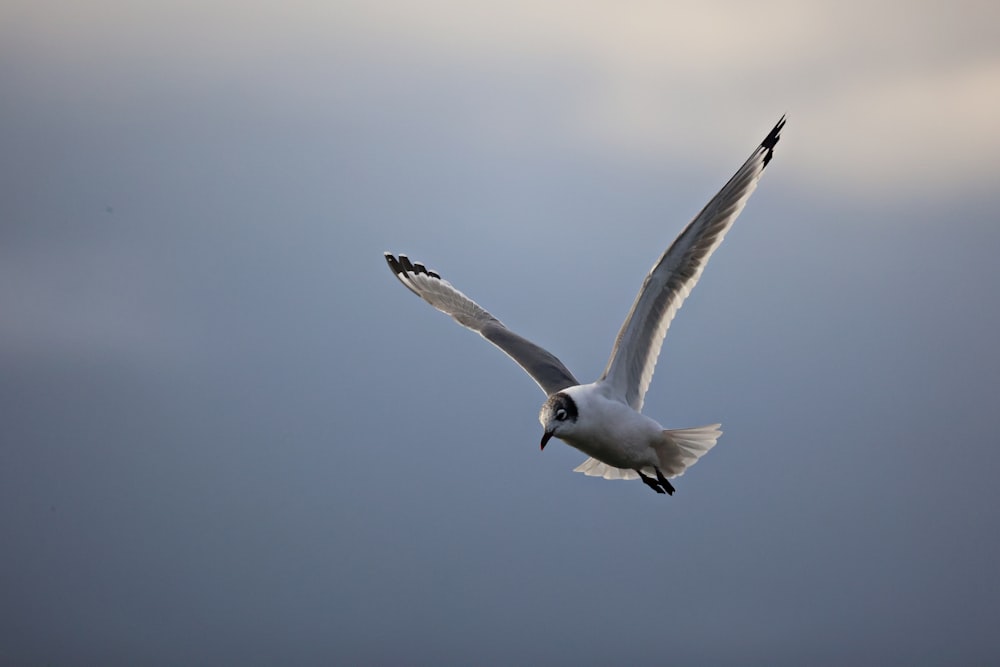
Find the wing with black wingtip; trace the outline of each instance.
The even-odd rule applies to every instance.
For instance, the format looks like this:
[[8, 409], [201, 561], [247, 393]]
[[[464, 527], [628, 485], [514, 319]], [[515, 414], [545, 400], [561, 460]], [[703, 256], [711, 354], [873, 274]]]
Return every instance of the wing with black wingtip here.
[[461, 325], [478, 333], [502, 350], [528, 373], [548, 396], [552, 394], [579, 383], [569, 370], [551, 353], [508, 329], [496, 318], [457, 289], [435, 272], [427, 270], [423, 264], [411, 261], [404, 255], [395, 256], [387, 252], [385, 258], [390, 269], [404, 286], [440, 311], [450, 316]]
[[719, 246], [755, 188], [764, 169], [769, 163], [785, 122], [784, 115], [737, 172], [688, 225], [659, 259], [647, 276], [631, 309], [618, 335], [608, 364], [600, 380], [608, 384], [619, 397], [636, 410], [641, 410], [667, 330], [675, 314], [699, 279], [710, 256]]

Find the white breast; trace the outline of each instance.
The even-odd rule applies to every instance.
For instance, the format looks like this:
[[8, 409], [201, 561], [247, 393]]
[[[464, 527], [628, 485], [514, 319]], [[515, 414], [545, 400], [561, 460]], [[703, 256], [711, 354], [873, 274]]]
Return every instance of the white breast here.
[[653, 445], [662, 439], [662, 426], [618, 400], [609, 398], [599, 383], [571, 387], [564, 391], [572, 397], [578, 408], [578, 419], [572, 431], [558, 437], [588, 455], [612, 466], [629, 469], [659, 465]]

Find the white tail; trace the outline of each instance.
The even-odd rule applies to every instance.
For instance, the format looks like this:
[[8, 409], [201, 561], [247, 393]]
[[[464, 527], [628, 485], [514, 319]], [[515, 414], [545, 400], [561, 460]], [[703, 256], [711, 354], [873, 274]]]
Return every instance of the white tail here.
[[663, 430], [663, 442], [655, 448], [660, 462], [661, 469], [665, 477], [670, 478], [681, 476], [687, 468], [693, 465], [716, 444], [722, 433], [720, 429], [721, 423], [685, 429]]
[[[663, 431], [663, 441], [655, 447], [663, 475], [668, 478], [680, 477], [687, 468], [694, 464], [715, 445], [722, 433], [720, 423], [698, 427]], [[638, 479], [638, 474], [633, 470], [614, 467], [593, 458], [589, 458], [573, 470], [589, 476], [602, 477], [609, 480], [627, 480]], [[655, 470], [647, 467], [642, 470], [644, 474], [655, 477]]]

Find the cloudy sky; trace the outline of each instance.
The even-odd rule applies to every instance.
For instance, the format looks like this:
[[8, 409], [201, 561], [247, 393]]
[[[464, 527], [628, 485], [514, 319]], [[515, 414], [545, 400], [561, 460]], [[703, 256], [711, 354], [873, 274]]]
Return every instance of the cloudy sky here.
[[[1000, 654], [1000, 497], [995, 413], [1000, 405], [998, 179], [1000, 175], [1000, 10], [988, 2], [458, 2], [453, 0], [284, 2], [12, 0], [0, 9], [0, 531], [0, 665], [546, 664], [982, 665]], [[401, 289], [383, 265], [382, 251], [404, 252], [436, 269], [516, 330], [551, 349], [583, 380], [597, 378], [645, 270], [785, 112], [789, 120], [772, 165], [669, 333], [644, 411], [671, 428], [722, 421], [726, 436], [666, 499], [636, 482], [607, 482], [571, 472], [584, 456], [560, 443], [538, 452], [540, 391], [508, 358]]]

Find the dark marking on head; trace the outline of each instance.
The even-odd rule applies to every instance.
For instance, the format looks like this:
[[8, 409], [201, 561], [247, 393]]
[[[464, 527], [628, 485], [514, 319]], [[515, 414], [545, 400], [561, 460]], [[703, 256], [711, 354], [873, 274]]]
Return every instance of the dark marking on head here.
[[786, 122], [784, 114], [775, 126], [761, 143], [761, 148], [767, 149], [763, 159], [763, 167], [767, 167], [773, 156], [773, 150], [780, 138], [780, 133]]
[[565, 418], [559, 421], [565, 421], [576, 422], [578, 415], [578, 409], [574, 400], [568, 394], [559, 392], [549, 397], [546, 403], [549, 408], [552, 415], [556, 416], [560, 410], [565, 411]]

